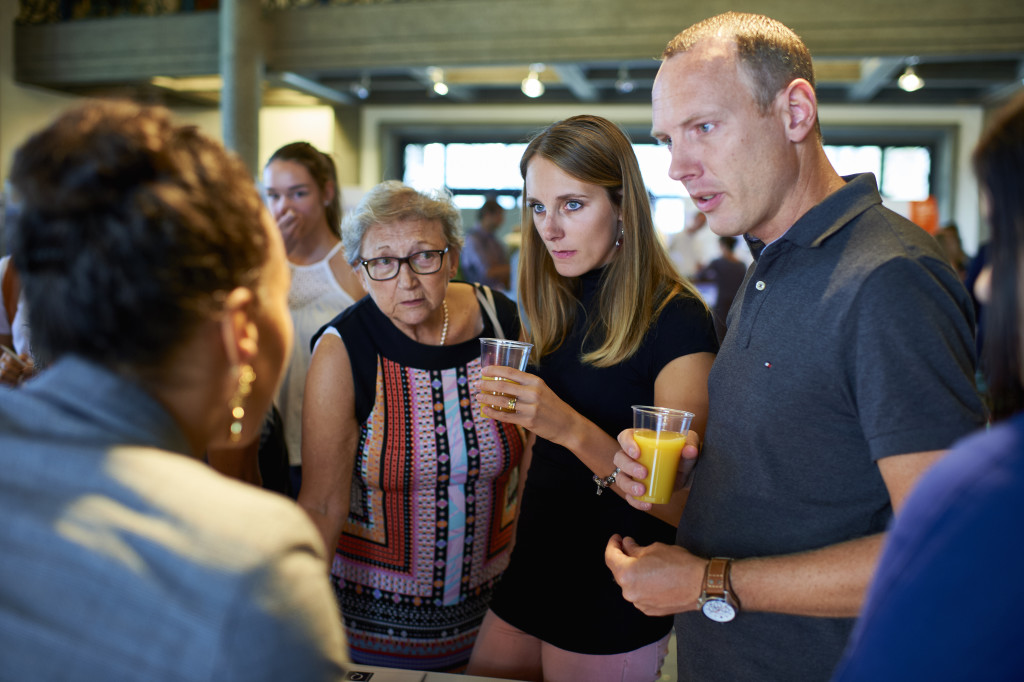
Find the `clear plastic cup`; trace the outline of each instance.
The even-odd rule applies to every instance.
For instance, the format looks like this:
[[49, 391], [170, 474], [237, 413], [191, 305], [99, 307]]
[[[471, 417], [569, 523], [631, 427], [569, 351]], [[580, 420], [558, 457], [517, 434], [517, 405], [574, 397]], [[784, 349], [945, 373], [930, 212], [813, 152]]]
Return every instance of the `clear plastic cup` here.
[[[496, 365], [512, 367], [521, 371], [525, 371], [533, 344], [505, 339], [487, 338], [481, 338], [481, 367]], [[510, 380], [499, 377], [482, 376], [483, 380], [505, 381], [516, 383]], [[494, 396], [511, 397], [501, 393], [489, 392]], [[516, 410], [499, 407], [500, 411], [513, 412]]]
[[640, 448], [639, 462], [648, 470], [648, 476], [643, 481], [647, 492], [636, 499], [657, 504], [669, 503], [673, 491], [682, 449], [685, 444], [689, 427], [694, 415], [686, 411], [650, 406], [633, 406], [634, 440]]

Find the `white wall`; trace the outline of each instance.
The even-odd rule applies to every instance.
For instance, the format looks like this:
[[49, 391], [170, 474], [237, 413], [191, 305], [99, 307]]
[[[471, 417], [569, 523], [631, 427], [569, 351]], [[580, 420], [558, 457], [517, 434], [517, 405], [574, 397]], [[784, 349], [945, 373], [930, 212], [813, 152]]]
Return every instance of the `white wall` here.
[[335, 118], [333, 108], [328, 106], [298, 107], [265, 107], [260, 111], [259, 158], [260, 169], [264, 166], [271, 155], [283, 145], [299, 141], [308, 142], [322, 152], [333, 155], [335, 151]]

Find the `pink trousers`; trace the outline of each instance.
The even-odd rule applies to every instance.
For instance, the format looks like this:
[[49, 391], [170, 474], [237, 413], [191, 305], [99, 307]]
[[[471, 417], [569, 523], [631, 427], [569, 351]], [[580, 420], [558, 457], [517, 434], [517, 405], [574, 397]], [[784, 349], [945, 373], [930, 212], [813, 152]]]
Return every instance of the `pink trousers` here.
[[587, 655], [564, 650], [542, 641], [516, 628], [489, 611], [483, 621], [466, 673], [471, 675], [486, 676], [534, 682], [578, 682], [582, 680], [589, 682], [654, 682], [659, 679], [661, 667], [668, 652], [669, 634], [659, 641], [630, 652], [610, 655]]

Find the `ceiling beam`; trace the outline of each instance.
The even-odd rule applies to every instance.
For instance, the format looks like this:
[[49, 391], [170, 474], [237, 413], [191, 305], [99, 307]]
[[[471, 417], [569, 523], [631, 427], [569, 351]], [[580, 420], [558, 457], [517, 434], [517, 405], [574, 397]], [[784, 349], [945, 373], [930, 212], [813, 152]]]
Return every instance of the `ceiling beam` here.
[[580, 101], [593, 102], [598, 100], [598, 92], [596, 88], [586, 77], [581, 67], [573, 64], [554, 64], [550, 66], [559, 78]]
[[861, 61], [861, 80], [849, 89], [848, 100], [855, 102], [864, 102], [871, 101], [884, 87], [892, 82], [894, 77], [904, 68], [905, 60], [901, 57], [872, 57]]
[[292, 72], [284, 72], [270, 73], [266, 74], [266, 80], [273, 85], [289, 88], [335, 104], [348, 105], [356, 104], [356, 100], [352, 96], [313, 80]]
[[1000, 87], [994, 87], [986, 94], [983, 100], [986, 104], [993, 105], [999, 105], [1015, 96], [1024, 89], [1024, 59], [1018, 62], [1018, 67], [1015, 81]]

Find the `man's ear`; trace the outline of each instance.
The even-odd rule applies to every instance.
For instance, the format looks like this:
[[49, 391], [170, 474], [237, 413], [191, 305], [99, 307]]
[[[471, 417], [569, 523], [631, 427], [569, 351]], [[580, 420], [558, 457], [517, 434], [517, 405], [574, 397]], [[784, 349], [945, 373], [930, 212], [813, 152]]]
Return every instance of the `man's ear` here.
[[793, 142], [801, 142], [814, 131], [817, 121], [817, 103], [813, 86], [805, 79], [799, 78], [793, 80], [780, 95], [784, 100], [784, 117], [788, 138]]
[[252, 363], [258, 351], [258, 331], [253, 316], [256, 305], [255, 295], [250, 288], [238, 287], [230, 292], [226, 298], [220, 323], [222, 340], [224, 344], [225, 355], [230, 365], [234, 367]]

